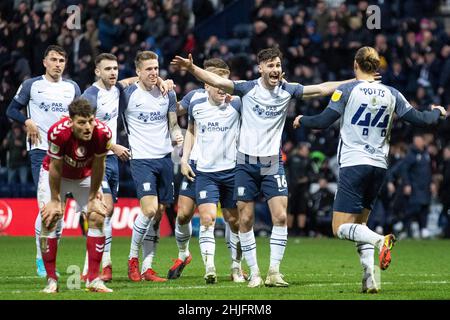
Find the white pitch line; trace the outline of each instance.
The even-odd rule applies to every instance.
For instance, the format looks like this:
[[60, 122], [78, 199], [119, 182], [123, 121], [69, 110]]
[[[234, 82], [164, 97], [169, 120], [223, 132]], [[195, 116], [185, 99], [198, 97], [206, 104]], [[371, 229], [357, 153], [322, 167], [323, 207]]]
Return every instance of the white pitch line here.
[[[212, 286], [206, 285], [201, 286], [194, 286], [160, 287], [151, 287], [152, 291], [157, 290], [181, 290], [204, 289], [220, 289], [242, 287], [239, 285], [216, 285]], [[360, 285], [360, 282], [341, 282], [337, 283], [304, 284], [296, 285], [296, 287], [324, 287], [347, 286], [356, 286]], [[441, 281], [425, 281], [403, 282], [381, 282], [381, 286], [388, 285], [400, 285], [398, 284], [407, 285], [413, 285], [422, 284], [426, 285], [433, 284], [450, 284], [450, 281], [443, 280]], [[25, 290], [3, 291], [0, 290], [0, 294], [10, 294], [33, 293], [39, 293], [39, 291], [31, 289], [32, 290]], [[115, 292], [121, 292], [135, 290], [136, 288], [117, 288]], [[75, 289], [72, 291], [76, 292], [80, 290], [84, 290], [84, 287], [79, 289]], [[66, 294], [73, 290], [67, 289]], [[291, 284], [291, 288], [293, 287]]]

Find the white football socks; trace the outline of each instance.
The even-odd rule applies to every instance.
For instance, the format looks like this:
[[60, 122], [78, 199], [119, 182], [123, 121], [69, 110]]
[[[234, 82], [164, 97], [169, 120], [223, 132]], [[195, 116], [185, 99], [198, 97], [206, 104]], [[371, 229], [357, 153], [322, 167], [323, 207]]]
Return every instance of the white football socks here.
[[239, 237], [241, 244], [242, 252], [246, 262], [250, 269], [251, 274], [259, 274], [259, 268], [257, 262], [256, 247], [256, 243], [253, 228], [248, 232], [243, 233], [239, 231]]
[[279, 266], [283, 258], [287, 242], [287, 234], [288, 236], [287, 226], [273, 226], [271, 235], [270, 240], [270, 269], [275, 272], [279, 272]]
[[350, 223], [346, 223], [339, 226], [337, 233], [338, 237], [341, 239], [351, 240], [352, 241], [371, 244], [381, 250], [384, 240], [384, 236], [376, 233], [371, 230], [365, 225], [361, 224]]
[[147, 217], [144, 214], [140, 213], [139, 214], [135, 220], [133, 226], [132, 238], [130, 250], [129, 258], [138, 258], [139, 256], [139, 248], [148, 229], [150, 222], [151, 219]]
[[[142, 268], [142, 274], [148, 269], [152, 268], [152, 263], [154, 258], [156, 254], [157, 246], [160, 236], [160, 223], [156, 224], [155, 220], [153, 218], [150, 222], [147, 232], [144, 237], [142, 248], [143, 259]], [[156, 226], [156, 231], [155, 229]]]
[[201, 225], [199, 233], [199, 241], [200, 249], [203, 261], [206, 267], [213, 267], [214, 265], [215, 246], [214, 229], [214, 225], [208, 227]]
[[190, 254], [189, 249], [189, 242], [191, 237], [192, 231], [192, 223], [190, 222], [186, 224], [182, 225], [178, 223], [178, 219], [177, 217], [175, 224], [175, 237], [177, 245], [179, 252], [178, 258], [184, 261], [189, 255]]

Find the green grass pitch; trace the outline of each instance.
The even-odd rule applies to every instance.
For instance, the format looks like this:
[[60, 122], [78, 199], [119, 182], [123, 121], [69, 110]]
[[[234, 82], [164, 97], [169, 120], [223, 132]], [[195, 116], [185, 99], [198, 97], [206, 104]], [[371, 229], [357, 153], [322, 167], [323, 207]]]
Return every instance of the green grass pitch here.
[[[70, 275], [66, 271], [71, 264], [82, 267], [85, 253], [85, 238], [62, 238], [58, 249], [57, 268], [61, 274], [60, 283], [60, 294], [48, 295], [39, 292], [45, 285], [45, 280], [37, 277], [35, 273], [34, 237], [20, 238], [0, 237], [0, 300], [9, 299], [74, 299], [78, 300], [107, 299], [198, 300], [239, 300], [243, 299], [274, 300], [294, 300], [355, 299], [359, 300], [390, 299], [450, 299], [450, 240], [434, 240], [424, 241], [406, 240], [398, 242], [394, 248], [392, 263], [388, 270], [381, 272], [381, 292], [376, 295], [361, 294], [361, 271], [355, 245], [347, 241], [332, 239], [317, 239], [289, 238], [284, 260], [281, 266], [281, 271], [290, 284], [289, 288], [247, 288], [246, 284], [234, 284], [229, 279], [230, 257], [223, 238], [216, 239], [216, 266], [218, 274], [218, 284], [206, 285], [203, 279], [204, 269], [199, 250], [197, 237], [192, 239], [190, 247], [194, 260], [188, 265], [179, 279], [161, 283], [142, 282], [138, 283], [130, 282], [127, 277], [127, 259], [130, 243], [130, 238], [114, 238], [112, 246], [113, 280], [108, 286], [115, 291], [111, 294], [88, 293], [84, 291], [84, 284], [81, 282], [81, 289], [69, 289], [67, 283]], [[173, 237], [161, 239], [153, 266], [160, 276], [165, 276], [172, 262], [171, 258], [177, 256], [177, 248]], [[258, 260], [263, 279], [268, 268], [269, 258], [269, 241], [265, 238], [258, 238], [257, 243]]]

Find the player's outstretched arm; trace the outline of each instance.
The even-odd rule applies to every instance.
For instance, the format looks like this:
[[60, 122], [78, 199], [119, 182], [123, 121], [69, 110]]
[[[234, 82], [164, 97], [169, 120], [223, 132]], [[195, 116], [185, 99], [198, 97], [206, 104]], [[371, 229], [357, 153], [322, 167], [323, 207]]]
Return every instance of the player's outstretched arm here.
[[167, 95], [169, 91], [174, 90], [174, 89], [176, 86], [173, 81], [173, 80], [170, 79], [164, 80], [162, 78], [158, 77], [157, 80], [157, 86], [161, 92], [163, 96], [165, 96]]
[[447, 116], [447, 112], [442, 106], [438, 106], [432, 105], [430, 111], [419, 111], [413, 108], [412, 108], [400, 118], [409, 122], [415, 126], [422, 127], [428, 126], [437, 123], [440, 117], [443, 118]]
[[293, 123], [294, 130], [302, 126], [309, 128], [318, 129], [324, 129], [328, 127], [332, 124], [338, 119], [342, 116], [336, 111], [329, 108], [327, 108], [319, 114], [314, 116], [306, 116], [300, 115], [296, 117]]
[[188, 162], [189, 160], [190, 155], [194, 142], [195, 137], [194, 136], [194, 123], [190, 122], [187, 129], [184, 141], [183, 151], [183, 155], [181, 161], [181, 173], [189, 180], [194, 182], [195, 174], [190, 166]]
[[211, 72], [205, 70], [197, 66], [193, 62], [192, 56], [190, 53], [187, 59], [180, 56], [175, 56], [175, 58], [171, 61], [171, 65], [173, 65], [181, 69], [185, 69], [192, 74], [199, 80], [205, 83], [214, 87], [219, 88], [223, 90], [227, 93], [232, 94], [234, 90], [234, 85], [232, 81], [228, 79], [222, 77]]
[[124, 88], [129, 86], [133, 84], [139, 80], [139, 79], [136, 75], [135, 77], [131, 77], [123, 79], [119, 81], [119, 84], [124, 87]]
[[313, 98], [318, 97], [323, 97], [331, 95], [340, 85], [351, 82], [355, 81], [355, 79], [348, 79], [350, 80], [340, 81], [335, 81], [325, 82], [320, 84], [314, 85], [309, 85], [305, 86], [304, 85], [302, 98], [305, 99]]

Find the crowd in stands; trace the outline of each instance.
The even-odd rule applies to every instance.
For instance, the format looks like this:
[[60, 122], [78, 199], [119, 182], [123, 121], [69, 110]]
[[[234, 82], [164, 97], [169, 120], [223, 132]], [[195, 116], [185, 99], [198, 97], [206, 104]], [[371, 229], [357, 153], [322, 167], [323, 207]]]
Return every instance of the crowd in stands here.
[[[367, 1], [363, 0], [287, 0], [283, 1], [255, 0], [248, 14], [248, 22], [233, 26], [230, 38], [221, 39], [213, 35], [203, 41], [196, 38], [196, 31], [205, 22], [234, 4], [233, 0], [96, 0], [26, 1], [9, 0], [0, 2], [0, 143], [0, 196], [35, 196], [30, 177], [23, 128], [10, 122], [5, 115], [6, 108], [23, 80], [43, 73], [42, 59], [46, 46], [59, 43], [70, 54], [64, 75], [77, 82], [82, 91], [94, 81], [94, 56], [101, 52], [111, 52], [119, 58], [119, 79], [134, 76], [134, 56], [140, 50], [153, 50], [160, 56], [161, 77], [173, 79], [178, 98], [202, 85], [187, 73], [174, 70], [169, 64], [172, 57], [191, 53], [199, 66], [205, 59], [216, 57], [224, 59], [230, 66], [232, 79], [257, 79], [256, 54], [262, 48], [277, 46], [284, 52], [283, 66], [286, 80], [306, 85], [353, 78], [353, 55], [362, 45], [371, 45], [379, 52], [382, 62], [380, 70], [383, 83], [394, 87], [404, 94], [413, 107], [420, 109], [429, 108], [430, 104], [441, 104], [450, 111], [450, 31], [445, 29], [440, 1], [424, 0]], [[433, 234], [429, 229], [432, 208], [440, 212], [437, 224], [449, 237], [450, 139], [450, 119], [431, 129], [417, 130], [402, 121], [394, 121], [391, 139], [391, 165], [385, 187], [370, 220], [373, 226], [409, 236], [428, 237]], [[292, 122], [297, 114], [310, 115], [320, 113], [327, 104], [327, 99], [291, 100], [283, 136], [283, 153], [291, 192], [289, 225], [292, 234], [329, 235], [333, 197], [337, 171], [336, 150], [339, 137], [339, 125], [320, 131], [292, 128]], [[368, 29], [366, 7], [375, 3], [381, 10], [381, 29]], [[127, 164], [122, 164], [120, 194], [127, 196], [134, 195]], [[67, 24], [69, 5], [77, 5], [81, 16], [81, 28], [71, 30]], [[181, 125], [187, 127], [187, 118], [181, 118]]]

